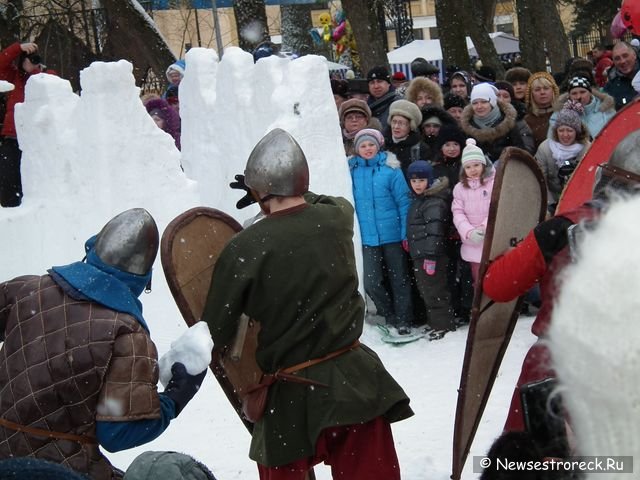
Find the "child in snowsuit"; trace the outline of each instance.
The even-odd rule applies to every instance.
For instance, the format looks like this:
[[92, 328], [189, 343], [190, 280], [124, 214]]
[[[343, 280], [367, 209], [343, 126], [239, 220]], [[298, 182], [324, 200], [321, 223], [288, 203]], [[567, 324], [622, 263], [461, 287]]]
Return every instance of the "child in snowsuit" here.
[[454, 187], [452, 208], [453, 216], [453, 221], [462, 241], [461, 252], [462, 259], [470, 263], [474, 284], [477, 280], [482, 253], [484, 238], [488, 217], [495, 172], [493, 167], [480, 148], [476, 146], [475, 139], [469, 138], [463, 151], [461, 161], [460, 182]]
[[407, 236], [409, 251], [413, 264], [413, 270], [418, 289], [427, 309], [428, 325], [432, 330], [429, 335], [431, 339], [440, 339], [449, 331], [456, 330], [447, 281], [447, 271], [448, 259], [446, 253], [447, 238], [451, 221], [449, 181], [446, 176], [435, 179], [433, 169], [429, 163], [419, 159], [409, 165], [407, 174], [414, 196], [407, 219]]
[[[385, 317], [387, 324], [397, 328], [399, 334], [409, 334], [413, 318], [409, 267], [401, 242], [406, 239], [406, 219], [411, 200], [407, 183], [398, 160], [392, 153], [379, 150], [384, 144], [384, 139], [379, 131], [372, 129], [364, 129], [358, 132], [354, 140], [357, 154], [349, 158], [348, 162], [352, 178], [353, 194], [362, 238], [363, 248], [364, 287], [366, 292], [374, 302], [379, 316]], [[386, 286], [385, 273], [388, 280], [389, 287]]]

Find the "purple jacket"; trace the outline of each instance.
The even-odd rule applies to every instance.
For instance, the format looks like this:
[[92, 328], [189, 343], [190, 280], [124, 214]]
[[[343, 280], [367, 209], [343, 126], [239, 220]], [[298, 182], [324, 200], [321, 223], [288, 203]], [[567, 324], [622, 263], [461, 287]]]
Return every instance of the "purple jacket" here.
[[462, 240], [461, 256], [465, 261], [479, 263], [482, 255], [483, 243], [473, 243], [468, 237], [473, 229], [480, 226], [486, 228], [495, 174], [495, 170], [491, 166], [485, 173], [483, 185], [479, 180], [469, 180], [469, 189], [460, 182], [455, 185], [453, 192], [452, 212], [454, 224]]

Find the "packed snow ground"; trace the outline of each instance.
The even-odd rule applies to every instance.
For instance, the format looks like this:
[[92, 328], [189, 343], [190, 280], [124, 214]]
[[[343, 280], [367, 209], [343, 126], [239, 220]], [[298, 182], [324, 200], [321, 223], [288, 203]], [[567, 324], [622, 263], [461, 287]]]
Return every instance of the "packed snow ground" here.
[[[243, 171], [247, 156], [257, 141], [273, 127], [285, 128], [298, 140], [309, 159], [312, 191], [352, 198], [349, 175], [343, 152], [338, 121], [324, 62], [320, 57], [305, 57], [292, 61], [271, 57], [254, 64], [249, 53], [230, 47], [220, 62], [213, 50], [191, 49], [186, 56], [187, 68], [180, 93], [183, 124], [182, 153], [177, 151], [170, 136], [158, 129], [141, 104], [129, 62], [95, 63], [81, 73], [82, 94], [73, 93], [68, 81], [45, 74], [32, 78], [27, 85], [25, 103], [16, 107], [16, 118], [22, 158], [25, 197], [19, 209], [0, 209], [0, 281], [22, 274], [42, 274], [49, 266], [70, 263], [84, 257], [83, 243], [117, 213], [132, 207], [145, 207], [155, 218], [161, 231], [177, 214], [200, 204], [227, 211], [241, 223], [257, 213], [256, 206], [238, 212], [234, 206], [242, 194], [227, 187], [235, 174]], [[436, 342], [421, 341], [398, 348], [381, 342], [376, 328], [366, 325], [362, 340], [378, 352], [384, 363], [411, 397], [416, 416], [393, 427], [404, 480], [449, 479], [453, 424], [467, 329], [457, 331]], [[158, 440], [139, 448], [108, 456], [122, 470], [143, 450], [173, 450], [189, 453], [211, 467], [221, 480], [258, 478], [255, 466], [247, 457], [249, 437], [210, 373], [196, 397]], [[520, 319], [470, 455], [483, 455], [500, 432], [524, 352], [534, 340], [529, 331], [531, 319]], [[144, 314], [161, 356], [186, 329], [166, 285], [158, 258], [151, 294], [142, 296]], [[327, 467], [317, 467], [318, 479], [331, 478]], [[464, 479], [477, 478], [468, 461]]]

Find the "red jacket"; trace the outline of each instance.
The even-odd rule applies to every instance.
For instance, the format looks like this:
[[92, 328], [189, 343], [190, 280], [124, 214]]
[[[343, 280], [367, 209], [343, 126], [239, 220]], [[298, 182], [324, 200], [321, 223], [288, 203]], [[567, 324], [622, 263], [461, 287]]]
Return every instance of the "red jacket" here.
[[[12, 91], [8, 93], [5, 118], [0, 135], [15, 138], [17, 137], [14, 118], [14, 109], [16, 104], [24, 102], [25, 90], [25, 86], [30, 76], [38, 73], [42, 73], [39, 68], [29, 74], [19, 69], [14, 60], [20, 57], [22, 51], [19, 43], [15, 43], [0, 52], [0, 80], [4, 80], [11, 83], [16, 87]], [[53, 73], [55, 72], [49, 71], [45, 73]]]
[[556, 275], [571, 261], [566, 231], [572, 225], [584, 219], [591, 220], [599, 214], [599, 209], [588, 203], [574, 210], [552, 218], [538, 225], [516, 247], [495, 259], [488, 268], [482, 284], [484, 293], [497, 302], [506, 302], [523, 295], [539, 280], [542, 304], [532, 327], [532, 333], [539, 337], [546, 333], [550, 322], [552, 311], [560, 286], [556, 280]]
[[607, 72], [614, 64], [612, 59], [612, 55], [610, 51], [605, 51], [597, 62], [595, 66], [594, 73], [594, 78], [597, 85], [600, 88], [604, 87], [608, 79]]

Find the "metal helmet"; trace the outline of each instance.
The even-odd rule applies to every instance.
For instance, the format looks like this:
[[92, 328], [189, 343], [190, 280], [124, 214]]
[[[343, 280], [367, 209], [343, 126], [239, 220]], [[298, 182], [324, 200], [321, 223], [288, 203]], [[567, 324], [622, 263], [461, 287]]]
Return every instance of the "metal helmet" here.
[[309, 170], [306, 158], [300, 146], [290, 134], [282, 129], [276, 128], [265, 135], [256, 145], [249, 156], [245, 170], [245, 184], [253, 190], [273, 195], [286, 196], [302, 195], [308, 191], [309, 183]]
[[618, 190], [626, 190], [628, 191], [640, 189], [640, 130], [635, 130], [624, 138], [615, 149], [608, 162], [600, 165], [596, 178], [594, 189], [594, 197], [605, 192], [607, 189]]
[[120, 213], [108, 222], [97, 235], [94, 249], [99, 258], [105, 263], [126, 272], [145, 276], [150, 270], [153, 264], [158, 250], [159, 240], [158, 229], [154, 220], [147, 210], [140, 208], [133, 208]]

